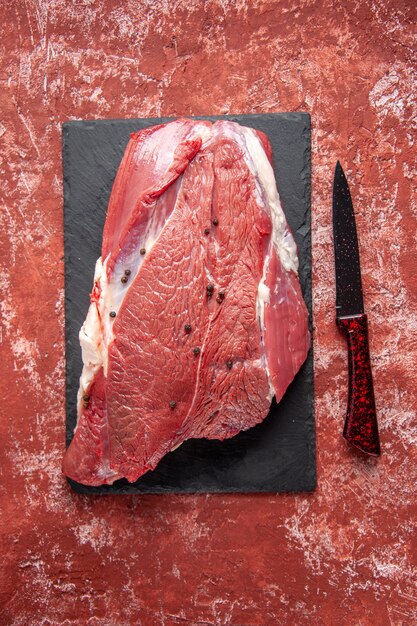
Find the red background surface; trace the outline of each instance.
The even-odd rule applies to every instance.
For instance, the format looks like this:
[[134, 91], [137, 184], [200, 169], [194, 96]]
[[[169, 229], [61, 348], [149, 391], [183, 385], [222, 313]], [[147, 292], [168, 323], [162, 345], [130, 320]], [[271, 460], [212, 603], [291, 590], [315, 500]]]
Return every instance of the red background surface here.
[[[2, 302], [1, 499], [2, 577], [0, 581], [1, 624], [261, 626], [277, 625], [407, 625], [416, 623], [415, 553], [416, 415], [416, 285], [415, 120], [413, 29], [417, 16], [414, 0], [276, 1], [108, 1], [19, 0], [1, 3], [1, 230]], [[318, 445], [318, 489], [313, 495], [92, 497], [73, 495], [60, 472], [64, 446], [64, 348], [61, 123], [69, 119], [287, 111], [309, 111], [313, 122], [313, 178], [312, 182], [316, 409]], [[341, 434], [346, 398], [346, 347], [334, 324], [334, 285], [330, 218], [333, 165], [338, 157], [346, 168], [356, 206], [367, 308], [371, 325], [371, 347], [383, 456], [378, 460], [361, 458], [345, 447]]]

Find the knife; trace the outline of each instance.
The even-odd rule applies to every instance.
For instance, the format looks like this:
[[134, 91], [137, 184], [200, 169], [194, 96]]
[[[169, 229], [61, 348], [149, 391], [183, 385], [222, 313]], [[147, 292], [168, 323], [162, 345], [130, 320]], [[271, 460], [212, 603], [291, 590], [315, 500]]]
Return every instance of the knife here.
[[344, 438], [352, 445], [369, 455], [380, 456], [380, 448], [369, 351], [367, 316], [364, 311], [358, 242], [353, 206], [347, 181], [341, 165], [338, 160], [335, 170], [333, 192], [333, 225], [336, 284], [336, 324], [347, 336], [349, 373], [348, 402], [346, 418], [343, 433]]

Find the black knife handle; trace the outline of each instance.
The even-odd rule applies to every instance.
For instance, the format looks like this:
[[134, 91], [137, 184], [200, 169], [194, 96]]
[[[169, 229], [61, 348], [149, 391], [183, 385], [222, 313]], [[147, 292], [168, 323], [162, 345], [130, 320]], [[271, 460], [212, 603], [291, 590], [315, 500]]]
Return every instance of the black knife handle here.
[[380, 448], [370, 360], [369, 349], [367, 317], [365, 313], [355, 316], [337, 318], [336, 323], [347, 335], [349, 362], [349, 375], [348, 404], [343, 436], [349, 443], [367, 454], [376, 456], [380, 456]]

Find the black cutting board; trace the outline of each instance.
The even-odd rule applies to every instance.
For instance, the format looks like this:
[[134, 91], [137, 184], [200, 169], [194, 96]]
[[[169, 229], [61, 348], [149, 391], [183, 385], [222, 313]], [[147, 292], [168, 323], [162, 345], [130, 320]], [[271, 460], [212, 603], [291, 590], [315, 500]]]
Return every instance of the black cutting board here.
[[[69, 480], [74, 490], [80, 493], [101, 494], [207, 492], [280, 492], [313, 490], [316, 484], [313, 372], [313, 357], [311, 349], [308, 358], [278, 406], [273, 402], [269, 415], [261, 424], [226, 441], [189, 440], [163, 458], [155, 470], [148, 473], [132, 484], [123, 479], [111, 486], [87, 487]], [[76, 420], [76, 397], [82, 365], [78, 334], [87, 313], [96, 260], [100, 256], [103, 225], [113, 181], [131, 132], [164, 122], [170, 118], [73, 121], [63, 124], [64, 228], [65, 244], [66, 370], [66, 432], [67, 446], [71, 440]], [[310, 205], [311, 157], [310, 116], [304, 113], [278, 113], [274, 114], [203, 117], [199, 119], [229, 119], [265, 132], [269, 137], [273, 151], [275, 173], [284, 210], [298, 246], [300, 265], [299, 273], [303, 292], [311, 317], [311, 250]]]

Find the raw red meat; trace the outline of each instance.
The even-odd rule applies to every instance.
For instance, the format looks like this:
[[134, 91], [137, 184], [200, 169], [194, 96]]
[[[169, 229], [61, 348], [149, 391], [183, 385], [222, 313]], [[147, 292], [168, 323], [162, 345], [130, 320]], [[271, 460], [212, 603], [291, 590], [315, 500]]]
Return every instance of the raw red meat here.
[[80, 381], [78, 424], [62, 465], [66, 476], [86, 485], [108, 484], [124, 476], [131, 482], [155, 467], [163, 456], [189, 438], [225, 439], [260, 422], [267, 415], [273, 395], [279, 401], [307, 355], [309, 345], [308, 316], [298, 283], [296, 247], [280, 205], [271, 164], [271, 149], [266, 135], [229, 121], [206, 122], [181, 119], [132, 134], [115, 180], [103, 235], [102, 255], [97, 264], [89, 312], [80, 334], [84, 366]]

